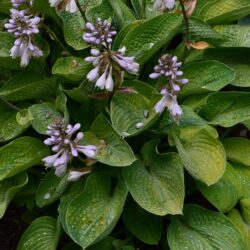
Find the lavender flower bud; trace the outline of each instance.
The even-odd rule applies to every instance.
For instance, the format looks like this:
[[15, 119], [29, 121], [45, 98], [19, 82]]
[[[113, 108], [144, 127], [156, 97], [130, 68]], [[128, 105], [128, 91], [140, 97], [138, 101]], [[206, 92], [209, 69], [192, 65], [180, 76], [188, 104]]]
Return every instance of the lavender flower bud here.
[[155, 0], [155, 2], [153, 6], [153, 7], [155, 10], [164, 11], [172, 10], [175, 6], [175, 0]]
[[43, 159], [45, 166], [55, 168], [55, 174], [58, 176], [63, 176], [67, 170], [67, 166], [73, 157], [78, 157], [78, 153], [82, 153], [89, 158], [95, 158], [97, 151], [97, 147], [93, 145], [88, 145], [84, 146], [79, 143], [83, 139], [84, 135], [82, 132], [79, 132], [80, 127], [81, 127], [79, 123], [73, 126], [69, 124], [65, 129], [65, 127], [62, 120], [56, 120], [52, 125], [48, 126], [48, 130], [47, 133], [50, 137], [44, 141], [45, 144], [52, 146], [52, 151], [56, 153], [56, 154], [47, 157]]
[[16, 36], [20, 36], [25, 35], [30, 36], [30, 35], [39, 33], [39, 31], [37, 25], [39, 24], [40, 20], [40, 18], [36, 16], [34, 17], [31, 16], [33, 15], [27, 15], [27, 10], [20, 10], [12, 9], [10, 10], [11, 14], [11, 19], [8, 20], [8, 23], [5, 24], [5, 28], [6, 28], [8, 32], [13, 34]]
[[26, 2], [26, 0], [11, 0], [11, 2], [13, 6], [13, 7], [17, 8]]
[[109, 91], [113, 91], [114, 85], [113, 75], [118, 75], [118, 74], [122, 77], [125, 70], [131, 74], [136, 74], [139, 69], [139, 64], [134, 62], [134, 57], [128, 57], [124, 56], [126, 50], [124, 46], [123, 48], [117, 51], [101, 51], [97, 49], [92, 49], [91, 52], [92, 56], [85, 58], [85, 62], [86, 61], [93, 64], [94, 68], [88, 73], [87, 78], [89, 81], [97, 83], [94, 85], [100, 89]]
[[103, 21], [99, 18], [98, 17], [97, 22], [95, 25], [91, 23], [90, 22], [86, 23], [86, 28], [89, 30], [83, 36], [84, 41], [91, 44], [99, 45], [103, 44], [102, 45], [106, 46], [112, 43], [112, 37], [116, 35], [118, 33], [114, 30], [112, 30], [111, 25], [106, 19]]
[[181, 88], [180, 88], [179, 84], [184, 84], [188, 83], [188, 79], [182, 78], [179, 77], [182, 76], [183, 72], [179, 70], [182, 64], [181, 62], [177, 62], [177, 58], [178, 57], [167, 54], [162, 56], [159, 60], [159, 64], [154, 67], [154, 73], [150, 74], [150, 78], [155, 79], [161, 76], [163, 76], [168, 77], [171, 90], [170, 93], [175, 93], [179, 92]]
[[51, 7], [55, 7], [58, 11], [62, 11], [64, 10], [71, 13], [75, 13], [78, 10], [75, 0], [49, 0], [50, 5]]

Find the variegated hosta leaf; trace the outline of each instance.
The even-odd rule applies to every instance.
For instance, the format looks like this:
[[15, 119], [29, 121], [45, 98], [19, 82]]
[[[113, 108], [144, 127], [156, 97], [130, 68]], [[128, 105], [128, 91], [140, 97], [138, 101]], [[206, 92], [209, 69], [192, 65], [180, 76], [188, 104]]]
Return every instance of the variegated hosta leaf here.
[[242, 235], [238, 228], [225, 216], [223, 214], [205, 209], [199, 206], [190, 204], [185, 206], [184, 211], [184, 216], [173, 216], [167, 233], [168, 242], [171, 250], [189, 249], [191, 250], [202, 249], [211, 250], [215, 249], [228, 250], [237, 250], [241, 249], [242, 250], [247, 249]]

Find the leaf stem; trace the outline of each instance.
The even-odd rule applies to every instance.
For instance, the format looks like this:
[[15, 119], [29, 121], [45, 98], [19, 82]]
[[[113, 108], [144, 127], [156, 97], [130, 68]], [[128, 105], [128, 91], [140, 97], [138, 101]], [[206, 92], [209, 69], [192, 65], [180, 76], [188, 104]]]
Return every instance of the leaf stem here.
[[83, 18], [86, 24], [86, 22], [88, 22], [87, 18], [86, 17], [85, 13], [82, 8], [78, 0], [75, 0], [75, 2]]
[[59, 45], [62, 49], [64, 51], [68, 53], [69, 55], [70, 53], [66, 47], [64, 45], [59, 39], [55, 33], [48, 27], [50, 26], [48, 26], [43, 23], [42, 22], [42, 26], [46, 31]]
[[179, 0], [181, 7], [184, 21], [185, 27], [185, 34], [184, 38], [185, 48], [184, 60], [183, 60], [184, 62], [187, 55], [188, 51], [189, 33], [189, 20], [187, 15], [186, 12], [184, 4], [184, 1], [183, 0]]
[[22, 110], [20, 109], [6, 100], [4, 97], [0, 96], [0, 101], [1, 101], [8, 106], [13, 109], [19, 112], [20, 111]]
[[146, 0], [142, 0], [141, 12], [140, 13], [139, 19], [143, 19], [144, 17], [146, 6]]

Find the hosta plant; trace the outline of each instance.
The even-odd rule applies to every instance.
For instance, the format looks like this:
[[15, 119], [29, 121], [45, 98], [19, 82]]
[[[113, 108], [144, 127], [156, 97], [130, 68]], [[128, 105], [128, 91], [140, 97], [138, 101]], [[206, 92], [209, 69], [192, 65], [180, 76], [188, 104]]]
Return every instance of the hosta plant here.
[[[152, 250], [160, 249], [183, 250], [215, 249], [228, 250], [250, 250], [250, 143], [248, 131], [250, 120], [250, 0], [32, 0], [0, 0], [0, 214], [1, 220], [10, 221], [9, 209], [23, 212], [18, 223], [25, 225], [21, 238], [11, 240], [17, 250], [53, 250], [57, 249], [70, 250], [84, 249], [91, 250]], [[13, 248], [0, 246], [9, 250]]]

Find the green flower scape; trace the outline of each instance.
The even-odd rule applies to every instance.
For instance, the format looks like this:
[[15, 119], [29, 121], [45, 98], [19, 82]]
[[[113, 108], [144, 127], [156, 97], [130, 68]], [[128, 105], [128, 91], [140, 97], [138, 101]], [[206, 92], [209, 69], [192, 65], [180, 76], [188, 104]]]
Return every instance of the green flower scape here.
[[26, 229], [16, 244], [18, 250], [169, 250], [250, 250], [250, 141], [249, 137], [250, 117], [250, 0], [5, 0], [0, 0], [0, 218], [6, 218], [9, 207], [22, 208], [25, 214]]

